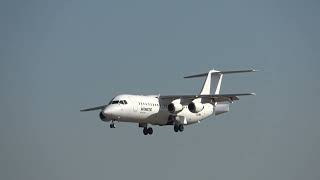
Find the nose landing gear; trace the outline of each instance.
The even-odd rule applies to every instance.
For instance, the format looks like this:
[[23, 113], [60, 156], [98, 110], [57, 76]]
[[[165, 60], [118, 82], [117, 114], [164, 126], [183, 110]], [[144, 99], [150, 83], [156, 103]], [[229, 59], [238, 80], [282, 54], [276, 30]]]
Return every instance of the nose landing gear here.
[[113, 120], [112, 122], [111, 120], [110, 127], [111, 128], [115, 128], [116, 127]]

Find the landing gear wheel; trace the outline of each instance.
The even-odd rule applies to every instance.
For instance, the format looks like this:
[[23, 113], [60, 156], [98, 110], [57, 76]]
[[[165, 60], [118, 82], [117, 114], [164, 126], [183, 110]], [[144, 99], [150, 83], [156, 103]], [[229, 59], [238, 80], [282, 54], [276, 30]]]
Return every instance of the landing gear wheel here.
[[179, 131], [179, 126], [178, 125], [174, 125], [174, 131], [177, 132]]
[[184, 127], [183, 124], [180, 124], [178, 127], [178, 128], [180, 132], [184, 131]]
[[149, 128], [145, 127], [144, 129], [143, 127], [143, 134], [145, 135], [149, 135], [147, 134], [152, 135], [153, 134], [153, 130], [150, 126]]
[[115, 124], [113, 123], [111, 123], [110, 126], [110, 128], [115, 128]]
[[144, 135], [148, 135], [148, 128], [143, 128], [143, 133]]
[[148, 134], [151, 135], [153, 134], [153, 130], [150, 126], [147, 130]]

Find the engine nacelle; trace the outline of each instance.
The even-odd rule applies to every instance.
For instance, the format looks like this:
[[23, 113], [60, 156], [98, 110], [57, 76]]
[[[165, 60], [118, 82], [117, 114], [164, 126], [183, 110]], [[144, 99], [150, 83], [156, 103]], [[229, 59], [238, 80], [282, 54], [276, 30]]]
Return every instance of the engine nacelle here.
[[188, 106], [189, 111], [193, 113], [197, 113], [203, 110], [204, 109], [204, 105], [202, 103], [196, 102], [191, 102]]
[[229, 110], [229, 104], [216, 104], [215, 109], [215, 115], [217, 115], [228, 112]]
[[176, 113], [182, 110], [183, 108], [183, 106], [179, 103], [170, 103], [168, 106], [168, 111], [171, 113]]

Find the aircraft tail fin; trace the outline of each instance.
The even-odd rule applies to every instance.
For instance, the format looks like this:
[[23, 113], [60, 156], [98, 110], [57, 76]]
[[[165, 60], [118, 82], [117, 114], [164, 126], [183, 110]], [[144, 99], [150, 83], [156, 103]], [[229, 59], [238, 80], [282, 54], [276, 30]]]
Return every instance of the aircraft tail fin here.
[[[206, 76], [206, 80], [205, 80], [201, 90], [200, 95], [209, 95], [211, 92], [211, 86], [212, 86], [213, 93], [215, 94], [219, 94], [220, 92], [221, 84], [223, 75], [225, 74], [240, 73], [250, 72], [254, 72], [257, 71], [252, 69], [248, 70], [244, 70], [230, 71], [218, 71], [213, 69], [206, 73], [199, 74], [183, 77], [186, 78], [193, 78], [202, 77]], [[211, 82], [213, 79], [213, 84], [211, 85]]]

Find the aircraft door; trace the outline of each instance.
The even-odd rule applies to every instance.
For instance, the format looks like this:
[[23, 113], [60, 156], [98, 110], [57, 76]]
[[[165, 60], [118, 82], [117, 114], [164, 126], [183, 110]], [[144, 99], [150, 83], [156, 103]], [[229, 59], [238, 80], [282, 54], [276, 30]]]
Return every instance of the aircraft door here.
[[131, 101], [133, 105], [132, 104], [133, 108], [133, 111], [136, 112], [137, 112], [138, 108], [138, 102], [137, 102], [132, 98], [130, 98], [130, 102]]
[[138, 108], [138, 103], [136, 102], [134, 102], [133, 108], [134, 112], [137, 112]]

